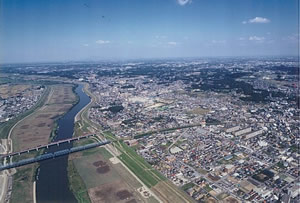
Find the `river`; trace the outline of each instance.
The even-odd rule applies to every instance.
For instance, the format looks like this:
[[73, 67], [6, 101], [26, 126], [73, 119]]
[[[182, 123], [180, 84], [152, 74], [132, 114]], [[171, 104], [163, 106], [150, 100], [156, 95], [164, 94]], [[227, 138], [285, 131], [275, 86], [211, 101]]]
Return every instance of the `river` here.
[[[38, 203], [70, 203], [77, 202], [72, 192], [70, 191], [69, 186], [67, 172], [67, 168], [68, 156], [65, 156], [58, 158], [41, 162], [39, 170], [37, 177], [37, 189], [36, 194]], [[74, 119], [77, 113], [90, 102], [90, 98], [83, 92], [83, 85], [79, 85], [75, 90], [75, 91], [79, 98], [79, 102], [74, 106], [65, 114], [58, 121], [58, 128], [57, 135], [53, 141], [56, 141], [72, 137], [74, 128]], [[51, 152], [68, 148], [69, 148], [73, 145], [68, 143], [58, 146], [53, 146], [45, 152]]]

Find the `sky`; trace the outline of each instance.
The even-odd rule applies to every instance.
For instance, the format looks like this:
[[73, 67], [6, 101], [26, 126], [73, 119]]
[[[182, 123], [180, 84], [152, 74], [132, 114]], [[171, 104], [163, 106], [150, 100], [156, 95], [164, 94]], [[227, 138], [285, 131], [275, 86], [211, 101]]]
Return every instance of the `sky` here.
[[247, 56], [298, 55], [299, 37], [298, 14], [299, 10], [298, 0], [0, 0], [0, 63], [43, 62], [106, 60], [114, 60], [152, 58], [187, 57]]

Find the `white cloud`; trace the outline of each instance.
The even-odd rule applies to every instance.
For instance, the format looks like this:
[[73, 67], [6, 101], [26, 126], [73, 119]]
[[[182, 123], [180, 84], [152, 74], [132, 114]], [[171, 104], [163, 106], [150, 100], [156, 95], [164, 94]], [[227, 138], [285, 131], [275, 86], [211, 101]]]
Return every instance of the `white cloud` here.
[[166, 39], [168, 37], [164, 35], [156, 35], [155, 38], [158, 39]]
[[239, 36], [238, 40], [242, 41], [246, 39], [244, 37], [240, 37]]
[[250, 19], [247, 21], [243, 21], [242, 24], [253, 23], [267, 23], [271, 22], [269, 19], [261, 17], [256, 17], [252, 19]]
[[249, 20], [249, 23], [268, 23], [271, 21], [269, 19], [260, 17], [256, 17], [254, 18]]
[[173, 45], [174, 46], [178, 44], [177, 42], [172, 41], [167, 43], [169, 44], [167, 45]]
[[212, 40], [211, 42], [214, 44], [225, 44], [228, 42], [225, 40]]
[[88, 47], [90, 45], [88, 44], [83, 44], [83, 46]]
[[182, 6], [183, 6], [189, 3], [189, 4], [192, 3], [192, 0], [177, 0], [177, 3]]
[[99, 44], [109, 44], [111, 42], [107, 40], [97, 40], [96, 43]]
[[299, 39], [299, 34], [298, 33], [294, 33], [294, 34], [288, 36], [287, 39], [293, 41], [298, 41]]
[[254, 36], [250, 36], [249, 39], [251, 41], [257, 41], [261, 42], [265, 40], [265, 38], [263, 37]]

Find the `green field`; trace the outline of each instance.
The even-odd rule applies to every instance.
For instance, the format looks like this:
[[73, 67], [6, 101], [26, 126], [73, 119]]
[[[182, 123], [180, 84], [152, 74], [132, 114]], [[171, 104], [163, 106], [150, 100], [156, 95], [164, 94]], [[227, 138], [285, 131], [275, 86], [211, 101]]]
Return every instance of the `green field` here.
[[68, 174], [69, 184], [70, 188], [78, 202], [81, 203], [89, 203], [91, 202], [89, 196], [84, 182], [80, 175], [78, 173], [74, 165], [73, 161], [68, 161]]
[[180, 188], [183, 188], [181, 189], [185, 191], [195, 186], [195, 184], [191, 182], [189, 183], [188, 183], [184, 185]]
[[128, 156], [125, 154], [123, 154], [119, 156], [120, 160], [138, 177], [146, 186], [150, 188], [158, 183], [158, 180], [154, 178], [151, 174], [147, 172], [133, 160]]
[[143, 182], [146, 186], [150, 188], [154, 186], [159, 182], [164, 180], [168, 180], [164, 176], [154, 169], [153, 169], [151, 165], [147, 162], [130, 147], [128, 145], [121, 141], [120, 141], [115, 145], [122, 153], [119, 157], [122, 162]]
[[113, 156], [103, 147], [98, 147], [96, 148], [95, 148], [83, 151], [82, 154], [83, 156], [87, 156], [99, 153], [106, 159], [112, 158]]
[[102, 134], [106, 137], [106, 138], [114, 142], [114, 146], [122, 153], [119, 157], [120, 160], [138, 177], [146, 186], [150, 188], [154, 186], [155, 186], [158, 182], [163, 181], [168, 179], [160, 173], [156, 170], [146, 161], [141, 156], [136, 153], [134, 149], [130, 147], [121, 140], [117, 142], [117, 138], [111, 132], [107, 131]]
[[21, 203], [19, 202], [26, 203], [32, 203], [33, 199], [32, 198], [32, 183], [34, 179], [34, 175], [35, 171], [37, 165], [35, 164], [36, 165], [32, 165], [19, 168], [17, 172], [13, 176], [13, 188], [10, 202], [15, 203]]
[[[110, 164], [102, 155], [102, 153], [99, 153], [101, 151], [96, 151], [95, 153], [91, 153], [89, 154], [73, 160], [74, 165], [75, 165], [87, 188], [87, 189], [96, 187], [99, 185], [104, 184], [109, 182], [113, 182], [114, 178], [116, 181], [119, 177], [118, 174], [114, 169], [110, 167], [110, 172], [106, 174], [105, 175], [105, 176], [102, 175], [97, 173], [96, 168], [93, 164], [94, 163], [101, 160], [102, 161], [107, 162], [105, 163]], [[105, 150], [106, 152], [105, 148], [102, 147], [102, 152]], [[91, 150], [86, 150], [89, 151]]]

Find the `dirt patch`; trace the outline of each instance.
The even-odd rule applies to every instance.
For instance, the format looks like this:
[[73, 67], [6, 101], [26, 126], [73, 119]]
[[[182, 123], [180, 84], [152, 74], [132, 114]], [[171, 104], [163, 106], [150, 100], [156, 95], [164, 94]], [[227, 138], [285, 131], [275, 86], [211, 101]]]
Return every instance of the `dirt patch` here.
[[126, 203], [136, 203], [138, 202], [134, 199], [130, 200], [125, 202]]
[[67, 109], [65, 108], [61, 108], [57, 111], [63, 112]]
[[39, 139], [43, 139], [41, 138], [30, 138], [28, 139], [23, 139], [24, 142], [31, 142]]
[[93, 165], [96, 167], [103, 166], [107, 165], [107, 163], [103, 161], [96, 161], [98, 162], [94, 162]]
[[102, 174], [108, 173], [110, 171], [110, 167], [107, 165], [103, 166], [102, 166], [96, 169], [97, 173]]
[[205, 201], [208, 203], [216, 203], [218, 201], [214, 200], [216, 199], [210, 198]]
[[127, 190], [121, 190], [117, 192], [116, 195], [118, 198], [122, 200], [127, 199], [131, 197], [133, 197], [132, 193], [131, 193]]
[[38, 127], [42, 127], [46, 126], [46, 123], [40, 123], [36, 126]]
[[99, 198], [99, 197], [103, 198], [102, 197], [106, 199], [107, 199], [107, 195], [113, 192], [113, 188], [111, 187], [107, 187], [109, 188], [104, 188], [104, 190], [99, 190], [95, 191], [95, 195]]
[[214, 176], [210, 174], [208, 174], [208, 179], [209, 177], [212, 181], [216, 181], [220, 180], [220, 177], [218, 176]]
[[98, 174], [104, 174], [109, 172], [110, 170], [110, 168], [108, 164], [107, 163], [107, 162], [101, 160], [99, 161], [93, 162], [93, 166], [97, 167], [96, 171], [97, 171]]
[[22, 129], [28, 129], [29, 125], [23, 125], [19, 128]]
[[115, 182], [104, 184], [95, 188], [91, 188], [88, 192], [92, 202], [95, 203], [104, 203], [108, 202], [121, 203], [133, 203], [137, 202], [134, 197], [133, 193], [131, 193], [127, 187], [127, 185], [122, 181], [115, 181]]
[[52, 115], [50, 114], [41, 114], [36, 117], [38, 118], [47, 118]]
[[[105, 148], [102, 148], [101, 152], [97, 153], [92, 153], [88, 155], [80, 156], [75, 158], [74, 153], [70, 156], [77, 170], [84, 182], [86, 186], [90, 198], [92, 203], [98, 203], [102, 202], [105, 203], [109, 202], [118, 203], [132, 203], [139, 202], [138, 200], [142, 198], [138, 192], [135, 190], [142, 185], [138, 184], [135, 188], [135, 183], [133, 184], [131, 179], [126, 176], [132, 175], [124, 168], [121, 169], [122, 165], [120, 163], [116, 164], [112, 164], [108, 159], [110, 157], [104, 158], [104, 152]], [[121, 172], [124, 170], [126, 172]], [[135, 181], [134, 177], [132, 177]], [[120, 173], [122, 176], [121, 178]]]
[[225, 199], [222, 201], [225, 203], [238, 203], [240, 202], [236, 199], [232, 197], [229, 197]]
[[187, 113], [193, 114], [202, 115], [209, 113], [209, 110], [208, 109], [196, 108], [192, 110]]
[[193, 202], [192, 198], [185, 193], [184, 191], [180, 190], [174, 185], [171, 183], [167, 181], [162, 181], [160, 182], [151, 188], [151, 189], [162, 201], [167, 203], [180, 202], [185, 202], [188, 200], [192, 202]]
[[13, 97], [20, 96], [22, 92], [27, 91], [25, 90], [29, 90], [31, 92], [29, 89], [33, 86], [31, 85], [23, 85], [25, 84], [19, 85], [15, 85], [9, 84], [11, 85], [0, 85], [0, 92], [1, 98], [6, 99], [10, 97]]

